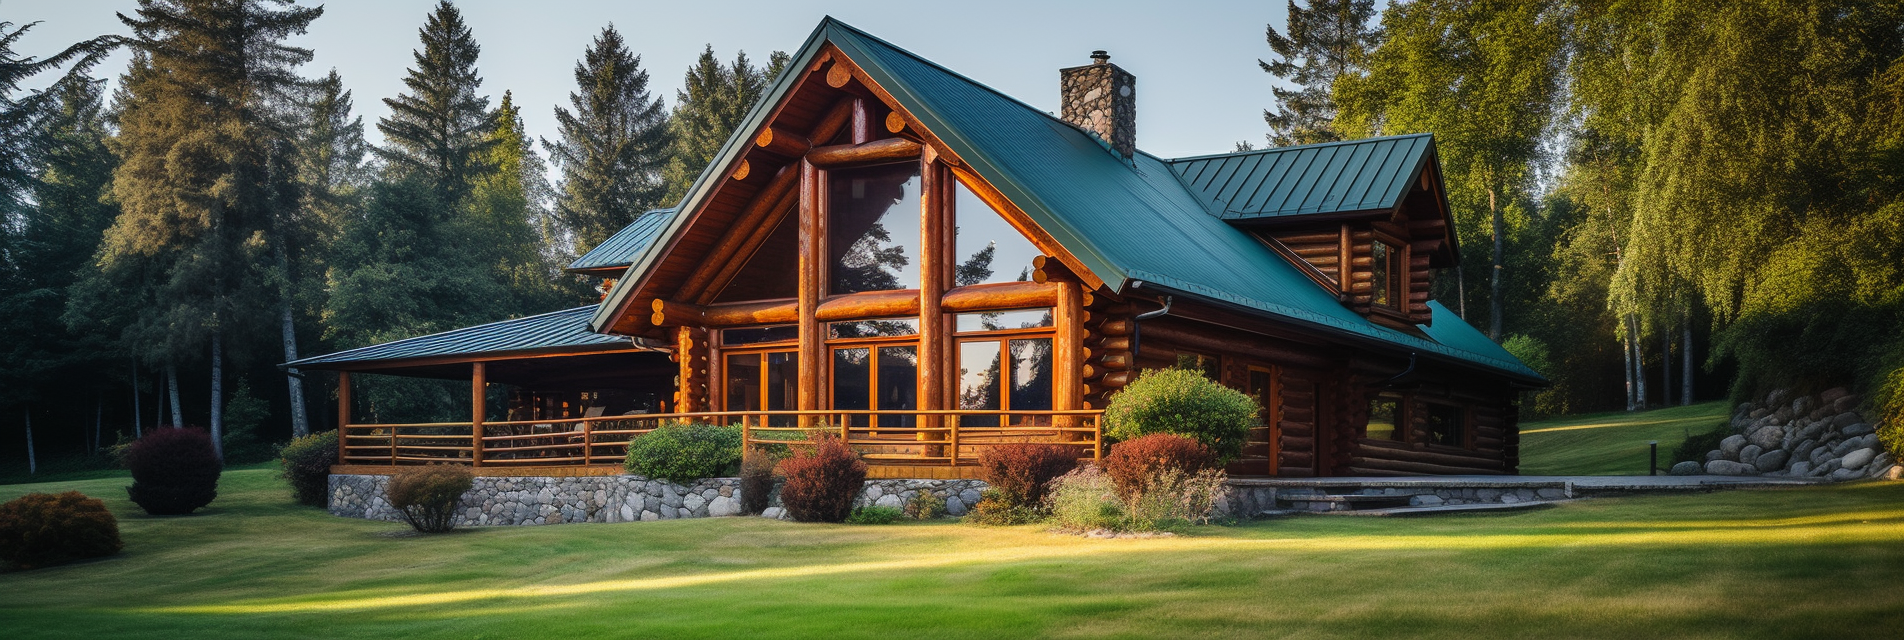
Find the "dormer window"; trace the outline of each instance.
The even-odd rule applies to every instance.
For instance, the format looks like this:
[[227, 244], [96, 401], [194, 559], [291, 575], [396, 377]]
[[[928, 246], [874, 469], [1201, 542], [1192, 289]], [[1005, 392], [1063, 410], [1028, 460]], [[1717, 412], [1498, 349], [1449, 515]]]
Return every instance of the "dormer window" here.
[[1402, 307], [1401, 302], [1406, 295], [1405, 277], [1407, 272], [1406, 266], [1402, 262], [1403, 250], [1384, 241], [1376, 240], [1371, 244], [1371, 302], [1373, 306], [1399, 311]]

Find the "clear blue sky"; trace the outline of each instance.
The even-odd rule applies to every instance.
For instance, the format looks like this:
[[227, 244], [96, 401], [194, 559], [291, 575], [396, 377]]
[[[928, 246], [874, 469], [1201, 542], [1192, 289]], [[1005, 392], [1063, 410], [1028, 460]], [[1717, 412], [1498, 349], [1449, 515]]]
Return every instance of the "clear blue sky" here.
[[[1262, 110], [1272, 103], [1271, 78], [1255, 62], [1270, 55], [1262, 35], [1266, 23], [1283, 28], [1283, 2], [1147, 2], [1104, 0], [1094, 2], [843, 0], [814, 4], [744, 0], [649, 2], [464, 0], [458, 3], [482, 48], [479, 68], [492, 103], [512, 89], [532, 135], [554, 138], [553, 106], [566, 103], [574, 84], [571, 70], [592, 37], [612, 21], [651, 73], [651, 90], [672, 105], [686, 68], [707, 43], [726, 61], [741, 49], [762, 62], [770, 51], [797, 48], [823, 16], [830, 15], [1042, 109], [1057, 112], [1057, 68], [1087, 64], [1090, 50], [1105, 49], [1138, 79], [1138, 144], [1145, 150], [1166, 157], [1229, 151], [1237, 140], [1263, 141]], [[293, 43], [314, 49], [316, 57], [303, 74], [315, 77], [334, 67], [341, 73], [373, 141], [380, 140], [373, 123], [387, 112], [380, 100], [400, 93], [418, 31], [435, 0], [332, 0], [308, 34]], [[113, 13], [135, 9], [134, 0], [13, 0], [0, 5], [0, 19], [17, 23], [45, 21], [19, 45], [22, 55], [45, 55], [83, 37], [127, 31]], [[128, 56], [121, 52], [95, 72], [117, 76]]]

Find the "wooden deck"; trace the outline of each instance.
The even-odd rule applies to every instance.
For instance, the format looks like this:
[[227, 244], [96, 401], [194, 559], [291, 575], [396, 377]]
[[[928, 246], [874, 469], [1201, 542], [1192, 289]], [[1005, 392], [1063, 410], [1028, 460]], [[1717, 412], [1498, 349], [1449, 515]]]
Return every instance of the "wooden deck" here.
[[[629, 472], [620, 464], [598, 464], [594, 465], [487, 467], [471, 467], [472, 474], [481, 477], [578, 477], [623, 475]], [[937, 480], [960, 479], [980, 479], [978, 468], [970, 465], [952, 466], [926, 464], [869, 464], [867, 479], [916, 479]], [[398, 468], [390, 465], [351, 465], [332, 465], [330, 473], [340, 475], [388, 475]]]

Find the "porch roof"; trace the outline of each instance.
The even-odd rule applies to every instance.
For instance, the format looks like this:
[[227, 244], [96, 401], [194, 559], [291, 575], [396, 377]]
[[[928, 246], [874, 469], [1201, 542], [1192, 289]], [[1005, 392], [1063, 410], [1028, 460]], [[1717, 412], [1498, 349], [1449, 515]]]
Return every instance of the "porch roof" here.
[[633, 263], [634, 259], [655, 239], [673, 216], [675, 209], [671, 208], [652, 209], [638, 216], [635, 220], [567, 266], [565, 270], [574, 273], [596, 273], [607, 276], [618, 275]]
[[450, 362], [467, 362], [551, 355], [569, 355], [643, 350], [626, 337], [596, 333], [588, 329], [588, 320], [596, 308], [592, 305], [520, 318], [506, 320], [301, 359], [281, 365], [286, 368], [325, 370], [358, 370], [416, 366]]

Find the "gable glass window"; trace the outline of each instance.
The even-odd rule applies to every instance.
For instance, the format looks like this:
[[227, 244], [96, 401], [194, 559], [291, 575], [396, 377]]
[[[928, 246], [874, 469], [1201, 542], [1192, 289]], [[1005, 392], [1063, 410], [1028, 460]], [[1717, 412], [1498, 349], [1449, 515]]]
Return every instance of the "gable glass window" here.
[[1376, 241], [1371, 244], [1371, 303], [1376, 306], [1394, 309], [1401, 308], [1400, 301], [1407, 296], [1404, 280], [1406, 268], [1401, 262], [1403, 252], [1398, 248], [1383, 241]]
[[917, 288], [919, 280], [917, 265], [920, 245], [921, 182], [918, 162], [829, 171], [827, 246], [829, 257], [828, 293], [833, 295], [859, 292]]
[[[961, 314], [957, 320], [957, 408], [967, 410], [1043, 411], [1051, 409], [1052, 353], [1053, 343], [1049, 308], [1029, 311], [988, 314]], [[1008, 424], [1047, 424], [1048, 416], [963, 416], [961, 426], [1000, 426]], [[1008, 314], [1015, 315], [1009, 323], [1001, 319]]]
[[797, 296], [798, 215], [789, 214], [783, 216], [770, 235], [713, 301], [719, 303], [788, 298]]
[[1000, 282], [1030, 281], [1034, 258], [1043, 254], [1013, 226], [962, 183], [957, 183], [954, 205], [956, 227], [955, 248], [956, 260], [953, 286]]

